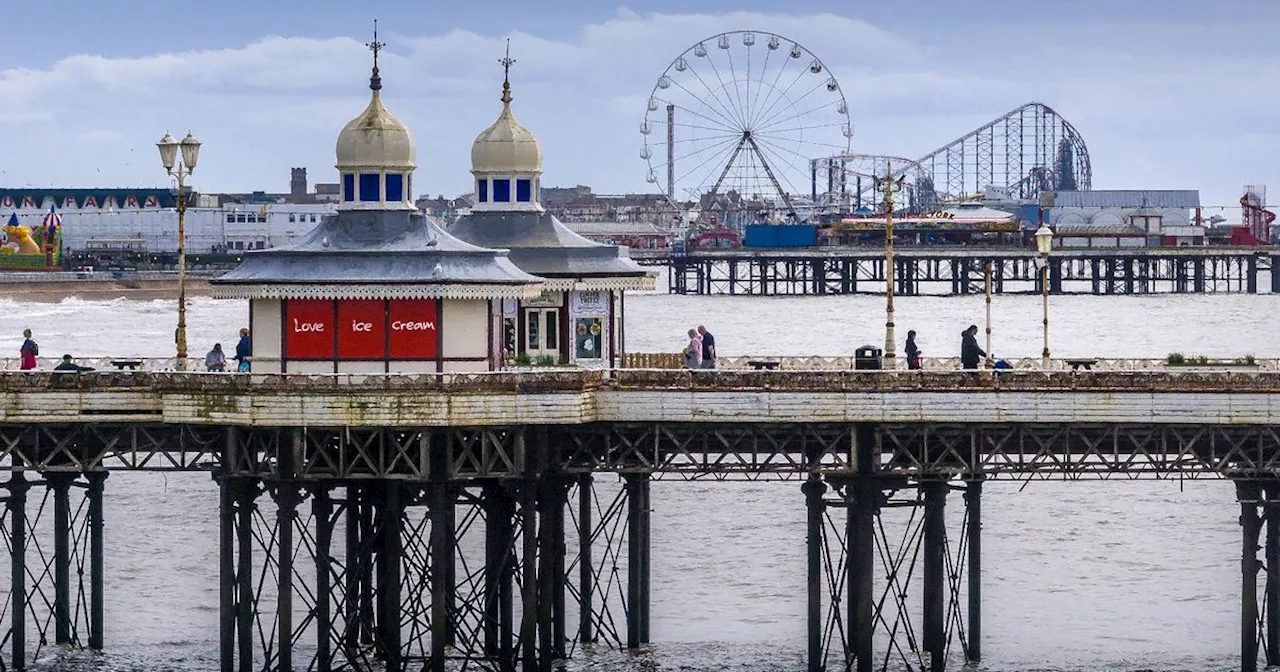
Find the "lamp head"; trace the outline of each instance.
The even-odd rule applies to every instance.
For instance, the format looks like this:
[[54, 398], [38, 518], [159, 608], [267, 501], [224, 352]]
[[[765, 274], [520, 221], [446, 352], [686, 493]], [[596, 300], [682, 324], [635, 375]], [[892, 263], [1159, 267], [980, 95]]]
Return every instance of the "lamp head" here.
[[1036, 242], [1037, 251], [1042, 255], [1048, 255], [1051, 251], [1054, 235], [1047, 225], [1041, 224], [1034, 234]]
[[168, 173], [172, 173], [176, 163], [179, 144], [167, 131], [165, 136], [157, 143], [163, 166]]
[[197, 164], [201, 143], [195, 138], [193, 134], [189, 131], [185, 138], [179, 143], [181, 148], [183, 160], [188, 172], [193, 171]]

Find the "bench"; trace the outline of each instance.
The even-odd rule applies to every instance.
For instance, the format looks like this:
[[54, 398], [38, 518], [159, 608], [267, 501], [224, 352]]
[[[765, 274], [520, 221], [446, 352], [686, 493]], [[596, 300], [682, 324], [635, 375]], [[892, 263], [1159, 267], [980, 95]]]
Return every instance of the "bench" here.
[[1073, 372], [1078, 371], [1082, 368], [1088, 371], [1092, 371], [1092, 366], [1097, 363], [1098, 359], [1065, 359], [1064, 362], [1071, 367]]
[[746, 363], [756, 371], [765, 370], [776, 370], [779, 366], [781, 362], [776, 360], [750, 360]]
[[127, 368], [132, 371], [137, 370], [143, 363], [141, 359], [112, 359], [110, 362], [116, 369], [122, 371]]

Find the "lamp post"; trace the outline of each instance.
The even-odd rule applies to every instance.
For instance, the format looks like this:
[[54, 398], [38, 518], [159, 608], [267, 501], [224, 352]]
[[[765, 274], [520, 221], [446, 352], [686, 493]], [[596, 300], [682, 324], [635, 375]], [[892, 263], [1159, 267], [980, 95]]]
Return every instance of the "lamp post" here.
[[893, 197], [895, 187], [901, 187], [905, 175], [895, 181], [892, 174], [891, 161], [886, 166], [886, 178], [876, 178], [877, 186], [882, 189], [885, 197], [886, 219], [885, 237], [886, 321], [885, 344], [883, 355], [885, 369], [892, 370], [896, 368], [895, 342], [894, 303], [895, 273], [893, 251]]
[[[178, 187], [177, 200], [178, 226], [177, 237], [178, 259], [178, 321], [175, 337], [177, 354], [176, 367], [179, 371], [186, 371], [188, 352], [185, 313], [185, 278], [186, 270], [185, 247], [185, 214], [187, 206], [187, 199], [185, 189], [185, 178], [191, 175], [197, 163], [201, 143], [189, 132], [180, 143], [167, 132], [157, 144], [163, 165], [168, 175], [176, 178]], [[181, 162], [177, 159], [181, 148]]]
[[1041, 270], [1041, 279], [1043, 303], [1043, 338], [1042, 365], [1043, 369], [1048, 370], [1050, 366], [1049, 335], [1049, 312], [1048, 308], [1049, 286], [1049, 257], [1052, 247], [1054, 233], [1042, 222], [1034, 234], [1037, 250], [1042, 259]]

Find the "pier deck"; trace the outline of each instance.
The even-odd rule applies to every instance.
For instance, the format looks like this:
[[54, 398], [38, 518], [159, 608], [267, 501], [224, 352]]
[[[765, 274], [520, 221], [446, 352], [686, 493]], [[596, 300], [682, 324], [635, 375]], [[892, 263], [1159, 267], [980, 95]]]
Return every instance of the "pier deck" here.
[[[219, 484], [220, 558], [220, 657], [222, 670], [443, 669], [459, 665], [500, 672], [549, 670], [584, 643], [634, 649], [650, 642], [652, 480], [798, 480], [809, 520], [796, 539], [807, 544], [809, 670], [888, 670], [903, 662], [936, 672], [981, 659], [981, 492], [985, 480], [1222, 478], [1235, 482], [1241, 511], [1241, 671], [1254, 672], [1262, 659], [1280, 663], [1280, 618], [1258, 620], [1280, 601], [1280, 562], [1260, 562], [1259, 548], [1280, 554], [1280, 370], [1224, 369], [987, 372], [810, 370], [692, 372], [672, 369], [562, 370], [464, 374], [366, 375], [201, 374], [164, 371], [0, 374], [0, 464], [7, 468], [6, 511], [0, 526], [10, 550], [10, 603], [0, 613], [9, 669], [23, 669], [53, 644], [102, 650], [105, 615], [103, 488], [111, 471], [204, 471]], [[951, 491], [963, 492], [961, 523], [944, 512]], [[72, 581], [74, 563], [89, 565], [88, 581]], [[906, 598], [913, 590], [924, 596], [920, 608]]]
[[[1049, 258], [1049, 286], [1052, 294], [1251, 293], [1280, 293], [1280, 251], [1270, 248], [1170, 248], [1091, 248], [1055, 250]], [[805, 248], [801, 249], [733, 250], [698, 249], [667, 257], [669, 291], [676, 294], [781, 295], [806, 295], [884, 293], [885, 280], [885, 251], [865, 248]], [[895, 291], [898, 295], [982, 293], [987, 265], [990, 263], [994, 293], [1040, 290], [1039, 256], [1032, 250], [1016, 248], [943, 248], [907, 246], [895, 251]], [[658, 263], [660, 258], [649, 256], [645, 262]]]

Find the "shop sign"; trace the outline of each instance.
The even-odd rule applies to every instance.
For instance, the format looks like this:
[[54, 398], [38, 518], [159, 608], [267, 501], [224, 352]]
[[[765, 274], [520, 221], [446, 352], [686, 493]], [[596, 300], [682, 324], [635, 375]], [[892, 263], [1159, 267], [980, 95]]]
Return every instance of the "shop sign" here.
[[286, 301], [285, 310], [285, 356], [290, 359], [334, 359], [334, 312], [332, 300], [306, 299], [291, 299]]
[[386, 356], [386, 332], [387, 314], [385, 300], [338, 300], [338, 359], [352, 359], [381, 360]]
[[389, 328], [390, 358], [402, 360], [415, 360], [434, 359], [437, 355], [437, 335], [438, 317], [436, 301], [429, 299], [399, 299], [389, 301]]

